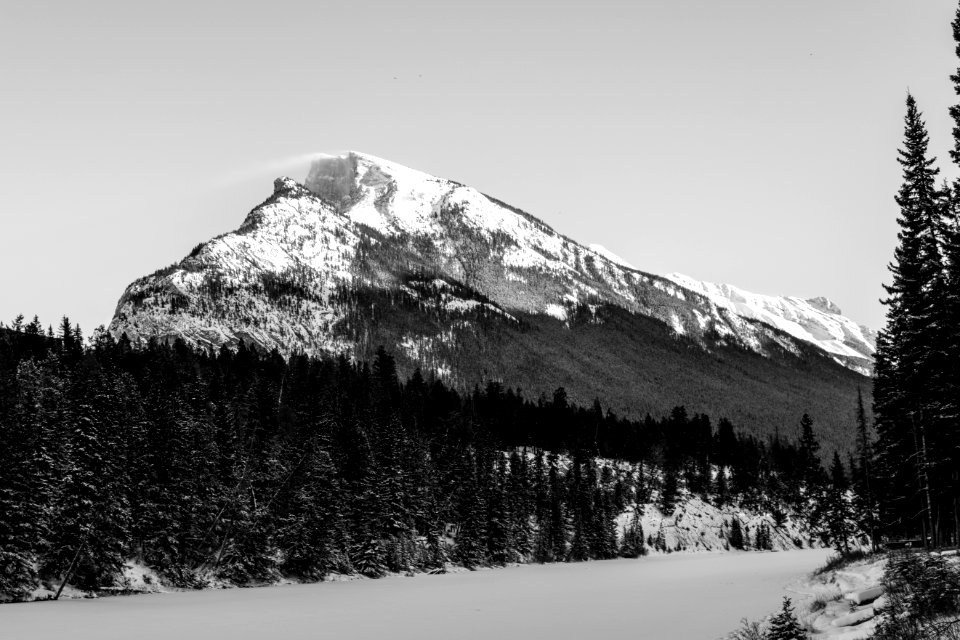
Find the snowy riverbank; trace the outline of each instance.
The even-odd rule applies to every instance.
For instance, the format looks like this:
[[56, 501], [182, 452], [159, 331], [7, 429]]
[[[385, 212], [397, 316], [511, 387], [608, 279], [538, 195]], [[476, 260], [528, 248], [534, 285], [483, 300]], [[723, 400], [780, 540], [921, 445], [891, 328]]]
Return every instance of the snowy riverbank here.
[[108, 640], [135, 637], [139, 640], [218, 638], [241, 640], [278, 637], [288, 639], [328, 637], [412, 639], [550, 638], [556, 640], [592, 637], [634, 637], [649, 640], [714, 640], [736, 626], [741, 617], [759, 618], [776, 609], [789, 585], [825, 562], [831, 551], [817, 549], [782, 552], [671, 554], [635, 559], [547, 565], [530, 565], [452, 574], [256, 588], [167, 593], [123, 597], [3, 605], [0, 609], [4, 637], [43, 640], [64, 638]]

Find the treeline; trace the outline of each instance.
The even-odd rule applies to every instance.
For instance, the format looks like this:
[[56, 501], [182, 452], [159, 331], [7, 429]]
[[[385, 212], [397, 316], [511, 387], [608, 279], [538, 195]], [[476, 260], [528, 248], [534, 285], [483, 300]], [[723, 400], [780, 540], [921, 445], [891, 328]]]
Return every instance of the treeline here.
[[269, 581], [283, 574], [315, 580], [332, 571], [378, 576], [389, 571], [439, 571], [450, 561], [469, 567], [515, 561], [568, 561], [640, 555], [657, 542], [643, 531], [636, 516], [618, 532], [615, 519], [631, 505], [655, 502], [668, 515], [685, 491], [719, 504], [731, 502], [772, 512], [777, 519], [792, 513], [820, 518], [830, 482], [820, 465], [810, 420], [806, 419], [800, 444], [737, 435], [731, 423], [677, 409], [663, 420], [628, 421], [602, 409], [599, 401], [587, 408], [569, 403], [563, 390], [535, 401], [495, 382], [465, 395], [418, 371], [401, 383], [392, 357], [380, 348], [372, 365], [339, 358], [283, 357], [243, 347], [215, 352], [153, 342], [140, 349], [99, 329], [85, 346], [78, 328], [65, 319], [56, 335], [20, 318], [0, 332], [0, 594], [22, 598], [42, 581], [54, 588], [65, 582], [90, 590], [115, 586], [125, 560], [139, 559], [176, 585], [198, 585], [213, 577], [242, 584]]
[[[878, 439], [876, 454], [877, 494], [883, 528], [890, 536], [921, 537], [933, 546], [960, 542], [960, 350], [960, 182], [938, 183], [938, 170], [928, 152], [929, 136], [913, 95], [906, 96], [905, 138], [899, 155], [904, 177], [896, 199], [900, 209], [898, 243], [890, 269], [892, 277], [888, 287], [886, 326], [878, 337], [874, 385], [874, 409]], [[955, 124], [951, 160], [960, 167], [960, 104], [949, 109]], [[960, 54], [960, 12], [954, 23], [954, 36]], [[960, 70], [951, 79], [960, 96]]]

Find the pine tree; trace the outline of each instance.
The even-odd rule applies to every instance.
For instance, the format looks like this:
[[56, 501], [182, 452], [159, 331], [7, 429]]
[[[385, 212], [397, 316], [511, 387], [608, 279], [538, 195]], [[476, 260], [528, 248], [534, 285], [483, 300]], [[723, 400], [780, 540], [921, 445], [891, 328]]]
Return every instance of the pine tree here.
[[68, 418], [69, 438], [62, 491], [55, 506], [56, 514], [50, 529], [51, 548], [43, 563], [42, 574], [89, 590], [113, 585], [123, 565], [129, 515], [125, 489], [124, 472], [114, 454], [121, 428], [111, 410], [122, 401], [110, 393], [109, 384], [99, 372], [91, 372], [86, 384], [77, 381], [71, 400], [73, 406]]
[[49, 509], [55, 495], [56, 444], [53, 430], [62, 404], [62, 381], [57, 374], [58, 360], [49, 358], [39, 365], [31, 360], [20, 363], [16, 375], [20, 393], [13, 413], [6, 420], [0, 415], [0, 513], [4, 514], [0, 519], [0, 593], [14, 599], [23, 598], [37, 585], [38, 576], [35, 568], [53, 516]]
[[488, 513], [487, 497], [488, 493], [484, 478], [486, 474], [482, 461], [468, 459], [463, 480], [460, 511], [460, 526], [456, 542], [456, 557], [465, 567], [473, 569], [486, 563], [487, 559]]
[[567, 522], [566, 513], [564, 508], [565, 494], [558, 467], [558, 457], [552, 453], [549, 458], [549, 473], [550, 505], [549, 509], [550, 553], [551, 557], [557, 560], [567, 558]]
[[829, 537], [838, 553], [849, 554], [849, 540], [853, 532], [851, 520], [852, 512], [848, 494], [849, 485], [846, 476], [843, 465], [838, 453], [835, 452], [831, 468], [831, 483], [824, 496], [826, 529]]
[[646, 555], [646, 549], [644, 541], [644, 534], [641, 522], [642, 510], [639, 504], [634, 507], [629, 523], [623, 533], [623, 537], [620, 550], [620, 556], [628, 558], [635, 558], [639, 556]]
[[868, 535], [873, 546], [877, 545], [878, 528], [876, 499], [873, 486], [874, 480], [874, 472], [873, 463], [874, 457], [873, 444], [870, 435], [861, 391], [858, 388], [858, 398], [856, 414], [856, 431], [857, 457], [855, 462], [851, 457], [850, 467], [853, 480], [852, 486], [854, 493], [853, 509], [857, 527]]
[[593, 555], [597, 558], [615, 558], [618, 554], [619, 548], [617, 538], [617, 529], [616, 518], [625, 506], [621, 497], [618, 501], [617, 494], [622, 492], [622, 487], [618, 492], [619, 483], [613, 481], [613, 472], [610, 466], [603, 465], [598, 483], [593, 492], [594, 522], [594, 529], [593, 533], [594, 545]]
[[568, 493], [570, 497], [570, 508], [572, 536], [569, 554], [569, 559], [573, 561], [583, 561], [589, 559], [593, 542], [593, 489], [590, 477], [585, 477], [585, 467], [592, 466], [592, 460], [584, 460], [579, 456], [575, 456], [570, 471], [570, 485]]
[[734, 516], [730, 525], [730, 531], [728, 535], [728, 541], [730, 546], [734, 549], [743, 550], [745, 546], [745, 539], [743, 530], [738, 517]]
[[665, 464], [662, 472], [663, 476], [658, 503], [658, 507], [664, 515], [668, 517], [672, 515], [679, 495], [679, 470], [671, 464]]
[[544, 452], [538, 449], [535, 459], [534, 472], [535, 518], [537, 525], [534, 544], [534, 556], [537, 562], [549, 562], [552, 558], [551, 519], [551, 509], [550, 488], [545, 467]]
[[[946, 262], [946, 295], [943, 301], [945, 360], [947, 364], [943, 391], [941, 395], [943, 418], [948, 424], [960, 421], [960, 336], [960, 181], [956, 181], [949, 192], [942, 225], [943, 256]], [[948, 428], [945, 433], [944, 444], [946, 451], [943, 462], [945, 481], [950, 486], [944, 507], [947, 512], [952, 512], [954, 543], [960, 543], [960, 433], [955, 429]], [[953, 134], [953, 149], [949, 152], [954, 165], [960, 167], [960, 103], [950, 106], [950, 115], [954, 121]], [[960, 7], [958, 7], [952, 26], [956, 57], [960, 59]], [[951, 79], [955, 93], [960, 97], [960, 67]]]
[[772, 618], [764, 640], [805, 640], [807, 636], [801, 627], [793, 611], [791, 601], [788, 597], [784, 597], [781, 611]]
[[896, 197], [900, 210], [898, 244], [890, 268], [892, 282], [886, 286], [887, 324], [878, 337], [874, 383], [874, 410], [878, 435], [877, 462], [883, 479], [888, 525], [904, 533], [920, 527], [926, 536], [936, 537], [933, 503], [937, 491], [931, 471], [938, 464], [933, 452], [940, 450], [942, 422], [939, 418], [944, 366], [942, 314], [937, 305], [946, 297], [943, 266], [937, 234], [942, 203], [935, 181], [938, 172], [927, 152], [929, 140], [925, 125], [913, 97], [908, 94], [904, 145], [898, 161], [903, 168], [903, 183]]
[[515, 547], [511, 533], [511, 519], [510, 506], [507, 494], [507, 467], [506, 462], [502, 457], [498, 457], [496, 465], [496, 476], [490, 475], [487, 482], [487, 497], [486, 501], [488, 506], [486, 527], [487, 535], [487, 553], [492, 563], [503, 565], [513, 559], [512, 552]]
[[809, 415], [804, 413], [800, 422], [800, 430], [799, 448], [801, 469], [800, 474], [803, 491], [803, 499], [800, 505], [800, 509], [810, 520], [815, 529], [818, 525], [818, 518], [817, 501], [820, 497], [825, 482], [824, 473], [819, 456], [820, 444], [813, 431], [813, 422]]
[[756, 539], [756, 548], [759, 550], [772, 550], [772, 539], [769, 526], [765, 523], [761, 523], [758, 528]]
[[510, 455], [508, 481], [506, 492], [510, 517], [510, 536], [517, 554], [522, 558], [528, 558], [533, 550], [533, 533], [531, 527], [531, 520], [534, 515], [534, 497], [531, 489], [526, 457], [520, 455], [517, 451], [513, 451]]
[[819, 456], [820, 444], [813, 431], [813, 422], [810, 416], [804, 412], [800, 422], [800, 432], [799, 446], [802, 459], [802, 474], [805, 485], [812, 490], [820, 485], [823, 479], [823, 471]]
[[342, 518], [341, 507], [337, 498], [343, 490], [328, 452], [311, 447], [287, 474], [291, 477], [284, 486], [277, 490], [272, 511], [277, 522], [276, 541], [278, 548], [283, 550], [284, 556], [281, 568], [284, 573], [307, 578], [318, 579], [337, 568], [336, 533]]

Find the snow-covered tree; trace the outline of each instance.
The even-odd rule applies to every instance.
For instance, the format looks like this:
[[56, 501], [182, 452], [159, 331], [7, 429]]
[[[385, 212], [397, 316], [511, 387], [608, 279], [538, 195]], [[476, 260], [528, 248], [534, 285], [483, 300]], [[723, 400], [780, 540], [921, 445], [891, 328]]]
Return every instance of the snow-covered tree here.
[[789, 598], [784, 596], [781, 611], [771, 619], [769, 628], [766, 633], [765, 640], [804, 640], [807, 638], [806, 634], [802, 629], [795, 615]]

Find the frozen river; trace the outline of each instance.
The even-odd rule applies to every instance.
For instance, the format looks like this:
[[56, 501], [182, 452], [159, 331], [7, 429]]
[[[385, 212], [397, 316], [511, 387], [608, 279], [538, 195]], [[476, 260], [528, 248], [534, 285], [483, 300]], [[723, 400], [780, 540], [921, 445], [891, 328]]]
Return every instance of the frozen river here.
[[770, 553], [724, 553], [676, 554], [638, 559], [569, 564], [523, 566], [464, 573], [244, 589], [156, 594], [96, 599], [0, 605], [0, 637], [4, 640], [185, 640], [320, 639], [329, 638], [395, 640], [521, 639], [582, 640], [593, 638], [651, 640], [712, 640], [737, 627], [741, 617], [758, 618], [775, 611], [790, 582], [821, 565], [830, 554], [827, 549]]

